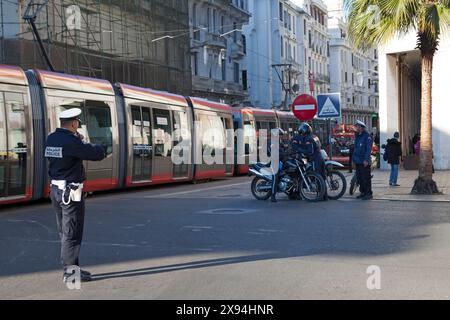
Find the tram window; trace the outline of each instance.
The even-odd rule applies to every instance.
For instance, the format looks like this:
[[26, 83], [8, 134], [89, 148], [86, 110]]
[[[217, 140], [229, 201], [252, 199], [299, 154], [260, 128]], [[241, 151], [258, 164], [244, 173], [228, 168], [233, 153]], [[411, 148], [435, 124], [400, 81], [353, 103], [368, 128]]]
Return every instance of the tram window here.
[[90, 141], [95, 144], [106, 146], [107, 154], [112, 154], [113, 148], [112, 125], [110, 109], [106, 103], [98, 101], [86, 100], [85, 104], [86, 106], [86, 113], [87, 123], [86, 121], [87, 130]]
[[173, 138], [174, 144], [177, 144], [183, 141], [189, 141], [190, 139], [190, 135], [188, 123], [187, 113], [184, 111], [173, 111], [173, 132], [174, 136]]
[[172, 132], [170, 116], [170, 112], [167, 110], [157, 109], [153, 109], [154, 130], [155, 154], [156, 155], [162, 156], [166, 157], [171, 155], [170, 152], [172, 147], [171, 136]]
[[27, 157], [28, 148], [27, 144], [26, 123], [26, 113], [23, 95], [18, 93], [5, 92], [5, 109], [7, 116], [8, 130], [8, 142], [9, 180], [8, 195], [24, 194], [25, 190], [26, 179]]
[[250, 121], [246, 121], [244, 125], [244, 134], [245, 154], [247, 155], [254, 152], [256, 144], [256, 139], [254, 122]]
[[6, 187], [5, 183], [6, 177], [6, 165], [8, 150], [6, 143], [6, 122], [4, 112], [4, 107], [3, 94], [4, 93], [0, 92], [0, 197], [6, 197]]
[[206, 148], [211, 149], [214, 145], [214, 141], [211, 132], [211, 124], [209, 119], [207, 115], [205, 114], [199, 114], [198, 119], [200, 123], [200, 127], [202, 140], [202, 153]]
[[211, 123], [213, 143], [213, 148], [216, 149], [224, 149], [225, 147], [225, 138], [224, 131], [225, 133], [224, 125], [220, 117], [218, 116], [210, 116], [209, 118]]
[[276, 129], [277, 127], [276, 123], [274, 122], [269, 122], [269, 130]]

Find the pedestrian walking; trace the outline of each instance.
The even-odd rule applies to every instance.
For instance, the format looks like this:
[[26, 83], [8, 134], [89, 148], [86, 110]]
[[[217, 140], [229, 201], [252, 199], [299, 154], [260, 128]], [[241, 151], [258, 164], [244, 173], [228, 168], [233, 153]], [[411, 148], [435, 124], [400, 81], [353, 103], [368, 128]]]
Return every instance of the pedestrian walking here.
[[384, 158], [391, 166], [391, 170], [389, 184], [391, 186], [400, 186], [397, 182], [398, 178], [399, 167], [402, 155], [402, 150], [401, 143], [399, 140], [400, 136], [398, 132], [395, 132], [393, 138], [387, 140], [387, 144], [385, 150]]
[[85, 172], [82, 160], [100, 161], [106, 157], [106, 149], [102, 146], [90, 144], [83, 142], [84, 137], [76, 131], [80, 128], [82, 110], [78, 108], [72, 108], [60, 113], [61, 127], [47, 137], [45, 156], [49, 161], [49, 174], [51, 181], [51, 190], [50, 197], [56, 214], [57, 226], [61, 241], [61, 261], [64, 269], [63, 274], [63, 281], [67, 283], [78, 268], [80, 281], [91, 281], [90, 273], [79, 268], [79, 256], [83, 233], [85, 209], [85, 202], [82, 194], [85, 177]]

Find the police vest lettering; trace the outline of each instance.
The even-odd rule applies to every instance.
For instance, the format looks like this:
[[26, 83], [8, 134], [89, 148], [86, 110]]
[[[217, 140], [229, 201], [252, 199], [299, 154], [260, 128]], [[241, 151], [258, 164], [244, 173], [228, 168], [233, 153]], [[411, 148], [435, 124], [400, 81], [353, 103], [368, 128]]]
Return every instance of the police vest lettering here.
[[63, 158], [63, 148], [61, 147], [46, 147], [45, 152], [45, 157], [48, 158]]

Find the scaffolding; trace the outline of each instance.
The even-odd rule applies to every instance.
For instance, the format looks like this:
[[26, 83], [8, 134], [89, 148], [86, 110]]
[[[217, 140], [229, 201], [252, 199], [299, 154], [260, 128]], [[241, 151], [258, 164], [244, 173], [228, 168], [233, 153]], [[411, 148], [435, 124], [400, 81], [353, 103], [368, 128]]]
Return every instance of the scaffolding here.
[[[188, 0], [50, 0], [38, 14], [35, 23], [46, 50], [56, 70], [67, 73], [105, 79], [113, 82], [120, 82], [190, 95], [192, 87], [189, 45], [189, 31]], [[0, 0], [0, 63], [18, 65], [24, 68], [48, 68], [30, 27], [21, 17], [30, 4], [29, 0]], [[171, 37], [160, 38], [168, 35], [175, 35]], [[40, 1], [30, 1], [39, 4]]]

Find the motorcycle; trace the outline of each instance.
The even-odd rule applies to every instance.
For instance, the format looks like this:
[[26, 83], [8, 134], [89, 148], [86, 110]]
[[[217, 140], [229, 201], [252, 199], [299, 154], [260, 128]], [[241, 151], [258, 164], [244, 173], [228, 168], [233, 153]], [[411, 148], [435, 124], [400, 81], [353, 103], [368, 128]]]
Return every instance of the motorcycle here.
[[346, 192], [347, 184], [346, 178], [343, 173], [335, 168], [344, 168], [344, 165], [336, 161], [330, 160], [326, 151], [322, 149], [321, 152], [323, 158], [325, 162], [325, 172], [326, 178], [325, 180], [327, 187], [328, 198], [332, 200], [337, 200], [341, 198]]
[[[286, 194], [291, 198], [299, 195], [302, 199], [311, 202], [321, 201], [325, 193], [325, 183], [322, 177], [318, 174], [308, 169], [307, 163], [302, 159], [295, 157], [289, 157], [284, 161], [280, 161], [278, 192], [282, 192]], [[272, 182], [274, 175], [269, 164], [256, 163], [250, 166], [250, 174], [255, 176], [251, 185], [251, 191], [254, 197], [258, 200], [266, 200], [270, 198], [272, 194]]]

